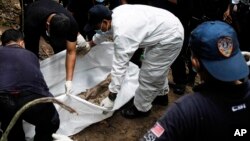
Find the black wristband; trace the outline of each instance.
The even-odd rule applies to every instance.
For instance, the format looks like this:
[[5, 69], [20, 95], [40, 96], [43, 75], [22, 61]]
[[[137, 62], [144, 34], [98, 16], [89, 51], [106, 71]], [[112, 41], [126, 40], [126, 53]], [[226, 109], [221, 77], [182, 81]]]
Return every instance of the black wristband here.
[[116, 99], [117, 93], [114, 93], [110, 92], [108, 97], [109, 97], [110, 100], [113, 101]]

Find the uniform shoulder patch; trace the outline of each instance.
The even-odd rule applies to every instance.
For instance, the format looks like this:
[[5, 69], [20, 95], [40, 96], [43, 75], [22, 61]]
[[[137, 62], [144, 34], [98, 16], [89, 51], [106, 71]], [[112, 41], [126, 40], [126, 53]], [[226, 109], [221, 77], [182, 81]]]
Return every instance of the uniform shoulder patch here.
[[159, 137], [164, 133], [165, 129], [157, 122], [156, 123], [150, 130], [152, 133], [158, 137]]

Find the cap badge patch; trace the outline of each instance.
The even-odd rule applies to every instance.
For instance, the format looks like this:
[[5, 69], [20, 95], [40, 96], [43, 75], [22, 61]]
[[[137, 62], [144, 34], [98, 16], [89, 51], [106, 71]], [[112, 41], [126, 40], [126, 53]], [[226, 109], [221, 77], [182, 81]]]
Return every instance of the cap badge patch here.
[[220, 53], [225, 57], [230, 57], [232, 53], [233, 49], [233, 42], [231, 38], [229, 37], [224, 37], [220, 39], [219, 39], [217, 43], [217, 47], [218, 47]]

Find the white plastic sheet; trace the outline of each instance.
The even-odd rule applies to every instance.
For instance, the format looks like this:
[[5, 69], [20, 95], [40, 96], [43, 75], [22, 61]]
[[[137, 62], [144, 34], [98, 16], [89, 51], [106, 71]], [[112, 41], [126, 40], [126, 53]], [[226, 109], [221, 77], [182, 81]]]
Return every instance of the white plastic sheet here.
[[[138, 80], [139, 68], [134, 64], [130, 62], [129, 67], [127, 70], [126, 76], [119, 93], [115, 101], [114, 107], [111, 111], [97, 105], [91, 103], [77, 96], [76, 95], [96, 85], [107, 77], [111, 70], [112, 64], [112, 59], [114, 47], [112, 42], [106, 42], [93, 48], [92, 48], [90, 52], [84, 56], [77, 56], [77, 59], [75, 67], [73, 83], [73, 95], [64, 95], [65, 90], [64, 86], [65, 80], [65, 55], [66, 51], [63, 51], [41, 62], [41, 69], [51, 93], [59, 100], [75, 109], [78, 113], [78, 115], [69, 113], [69, 112], [56, 105], [60, 118], [60, 126], [57, 133], [66, 135], [68, 136], [73, 135], [79, 132], [88, 126], [92, 124], [103, 120], [111, 116], [112, 116], [113, 112], [121, 107], [125, 104], [134, 96], [136, 88], [138, 87]], [[24, 126], [26, 132], [26, 136], [31, 137], [34, 133], [34, 128], [29, 127], [26, 122]]]

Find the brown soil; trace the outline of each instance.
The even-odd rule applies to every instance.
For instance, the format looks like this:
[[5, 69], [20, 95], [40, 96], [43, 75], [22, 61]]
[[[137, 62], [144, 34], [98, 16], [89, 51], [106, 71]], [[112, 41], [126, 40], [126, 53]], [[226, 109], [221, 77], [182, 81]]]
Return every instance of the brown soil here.
[[[155, 105], [152, 107], [151, 114], [147, 117], [136, 119], [127, 119], [121, 116], [121, 110], [122, 108], [116, 111], [113, 116], [105, 120], [98, 123], [92, 125], [86, 128], [79, 133], [73, 136], [72, 138], [77, 141], [138, 141], [147, 131], [149, 129], [152, 127], [159, 117], [161, 117], [166, 110], [169, 105], [171, 105], [174, 101], [180, 97], [180, 95], [177, 95], [173, 93], [172, 89], [170, 89], [170, 91], [168, 95], [169, 99], [169, 103], [168, 106], [158, 106]], [[192, 92], [192, 89], [189, 85], [186, 89], [186, 93], [188, 93]], [[171, 73], [169, 77], [171, 83]], [[123, 108], [127, 106], [125, 104], [125, 106]]]

